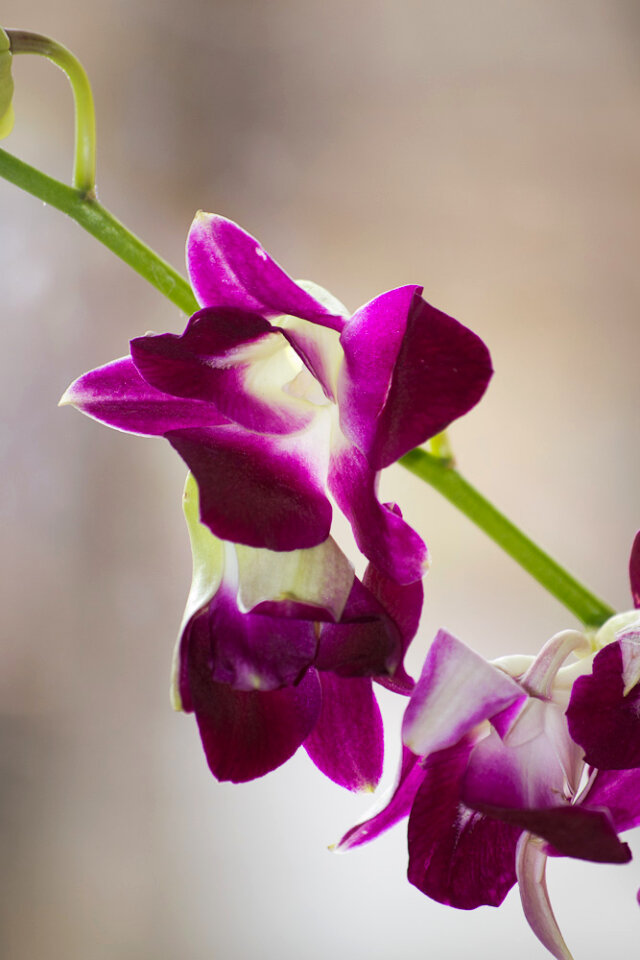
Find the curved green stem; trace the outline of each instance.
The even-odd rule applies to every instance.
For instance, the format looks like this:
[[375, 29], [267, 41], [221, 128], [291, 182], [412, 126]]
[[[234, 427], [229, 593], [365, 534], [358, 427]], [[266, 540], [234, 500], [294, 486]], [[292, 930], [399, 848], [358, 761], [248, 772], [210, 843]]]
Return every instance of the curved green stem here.
[[[615, 612], [583, 586], [511, 522], [465, 480], [452, 466], [451, 451], [445, 434], [432, 441], [432, 448], [438, 455], [419, 449], [413, 450], [400, 459], [400, 463], [437, 490], [487, 534], [546, 589], [587, 626], [599, 627]], [[65, 185], [0, 149], [0, 175], [11, 182], [69, 215], [134, 269], [187, 314], [196, 312], [198, 304], [186, 280], [114, 217], [92, 197]]]
[[453, 468], [444, 461], [419, 448], [411, 451], [399, 460], [401, 464], [437, 490], [497, 543], [500, 547], [529, 573], [584, 624], [590, 627], [599, 627], [616, 612], [590, 592], [500, 512]]
[[187, 281], [169, 264], [132, 233], [92, 196], [50, 177], [0, 148], [0, 175], [14, 184], [70, 216], [155, 287], [186, 314], [193, 314], [199, 306]]
[[90, 84], [86, 72], [75, 56], [65, 47], [54, 40], [45, 36], [25, 31], [7, 30], [12, 54], [34, 54], [44, 56], [58, 66], [66, 75], [72, 87], [75, 106], [75, 154], [72, 186], [86, 195], [92, 195], [95, 190], [96, 164], [96, 128], [94, 103]]

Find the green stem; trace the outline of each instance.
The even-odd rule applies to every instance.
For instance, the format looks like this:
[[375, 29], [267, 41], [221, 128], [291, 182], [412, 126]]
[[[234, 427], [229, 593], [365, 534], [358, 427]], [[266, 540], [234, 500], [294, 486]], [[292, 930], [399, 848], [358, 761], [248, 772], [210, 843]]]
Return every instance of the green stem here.
[[199, 306], [187, 281], [172, 267], [121, 223], [92, 196], [57, 181], [0, 148], [0, 176], [70, 216], [163, 294], [186, 314], [193, 314]]
[[7, 30], [12, 54], [34, 54], [44, 56], [58, 66], [66, 75], [72, 87], [75, 106], [75, 154], [72, 186], [86, 194], [93, 194], [95, 189], [96, 163], [96, 128], [94, 103], [90, 84], [86, 72], [75, 56], [65, 47], [54, 40], [45, 36], [25, 31]]
[[[539, 583], [587, 626], [598, 627], [615, 612], [590, 592], [524, 534], [477, 491], [452, 467], [450, 457], [435, 456], [420, 449], [414, 449], [399, 460], [404, 466], [436, 489], [487, 534], [509, 555], [534, 577]], [[57, 181], [0, 149], [0, 175], [11, 182], [67, 214], [121, 258], [187, 314], [195, 312], [199, 307], [186, 280], [139, 239], [130, 232], [93, 198]], [[447, 439], [442, 435], [433, 446], [440, 454], [451, 454]]]
[[497, 543], [501, 548], [527, 571], [550, 593], [588, 627], [598, 627], [613, 615], [614, 611], [583, 586], [500, 512], [454, 469], [439, 458], [419, 448], [411, 451], [399, 460], [401, 464], [437, 490]]

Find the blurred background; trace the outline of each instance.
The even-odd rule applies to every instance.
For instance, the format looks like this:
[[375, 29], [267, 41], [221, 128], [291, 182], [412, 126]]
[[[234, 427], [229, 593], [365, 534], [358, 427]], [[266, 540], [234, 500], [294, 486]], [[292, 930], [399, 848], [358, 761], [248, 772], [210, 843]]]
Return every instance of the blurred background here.
[[[460, 467], [491, 499], [615, 608], [630, 607], [626, 559], [640, 519], [638, 438], [640, 269], [640, 9], [634, 0], [484, 0], [275, 0], [87, 1], [3, 0], [3, 25], [51, 34], [80, 56], [93, 82], [98, 118], [100, 199], [179, 268], [190, 221], [198, 207], [227, 215], [255, 234], [292, 275], [323, 283], [352, 309], [389, 287], [420, 281], [429, 300], [476, 330], [492, 349], [496, 374], [485, 401], [450, 433]], [[522, 918], [517, 891], [499, 908], [460, 913], [427, 900], [406, 882], [406, 830], [401, 826], [370, 847], [338, 858], [325, 848], [368, 811], [371, 798], [348, 795], [322, 777], [303, 753], [267, 779], [240, 787], [216, 784], [206, 768], [193, 718], [171, 713], [167, 692], [171, 653], [190, 579], [190, 561], [180, 504], [185, 469], [166, 443], [120, 435], [55, 404], [79, 373], [125, 353], [128, 339], [149, 330], [180, 332], [184, 321], [171, 304], [60, 213], [0, 181], [2, 531], [0, 689], [0, 955], [7, 960], [318, 960], [330, 957], [376, 960], [502, 960], [546, 957]], [[383, 476], [383, 497], [397, 500], [432, 548], [424, 617], [409, 663], [417, 671], [435, 631], [443, 625], [487, 656], [532, 651], [574, 619], [433, 491], [395, 466]], [[622, 868], [556, 860], [547, 876], [556, 913], [576, 960], [616, 956], [638, 942], [639, 841], [634, 862]], [[37, 57], [16, 59], [15, 130], [3, 147], [69, 181], [72, 161], [72, 99], [63, 74]], [[384, 784], [394, 780], [402, 702], [381, 698], [390, 736]]]

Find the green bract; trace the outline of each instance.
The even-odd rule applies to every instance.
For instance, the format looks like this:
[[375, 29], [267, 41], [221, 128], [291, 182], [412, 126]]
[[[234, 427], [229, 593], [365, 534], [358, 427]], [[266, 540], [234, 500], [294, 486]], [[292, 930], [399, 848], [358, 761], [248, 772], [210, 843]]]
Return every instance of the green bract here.
[[0, 139], [6, 137], [12, 131], [14, 120], [14, 113], [12, 103], [14, 85], [11, 71], [12, 57], [9, 38], [4, 30], [0, 27]]

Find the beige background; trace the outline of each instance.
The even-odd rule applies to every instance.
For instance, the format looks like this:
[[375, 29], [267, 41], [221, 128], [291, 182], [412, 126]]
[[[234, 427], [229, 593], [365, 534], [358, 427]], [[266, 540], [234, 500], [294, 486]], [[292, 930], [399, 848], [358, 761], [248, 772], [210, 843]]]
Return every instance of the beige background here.
[[[497, 372], [487, 399], [451, 433], [461, 467], [490, 497], [614, 606], [629, 607], [626, 559], [640, 516], [638, 481], [640, 158], [640, 11], [634, 0], [385, 0], [183, 0], [179, 3], [4, 0], [3, 24], [52, 34], [81, 56], [93, 80], [99, 120], [99, 186], [102, 201], [178, 266], [191, 216], [199, 207], [228, 215], [253, 232], [293, 275], [316, 279], [353, 308], [388, 287], [419, 281], [431, 301], [473, 327], [491, 347]], [[368, 809], [368, 799], [350, 796], [320, 777], [304, 754], [262, 782], [238, 788], [216, 784], [207, 772], [192, 719], [171, 714], [166, 695], [171, 651], [189, 581], [189, 557], [179, 504], [184, 470], [167, 444], [124, 437], [55, 404], [77, 374], [123, 353], [133, 335], [182, 328], [176, 310], [71, 222], [0, 182], [2, 528], [0, 691], [0, 955], [7, 960], [312, 960], [349, 957], [359, 960], [503, 960], [546, 956], [523, 920], [515, 892], [501, 909], [462, 914], [429, 902], [406, 883], [403, 827], [364, 851], [333, 857], [325, 848]], [[392, 468], [382, 484], [427, 539], [434, 557], [422, 627], [411, 662], [416, 670], [437, 627], [446, 626], [487, 655], [532, 650], [573, 619], [454, 510], [400, 468]], [[552, 862], [549, 881], [558, 916], [577, 960], [620, 955], [638, 942], [638, 860], [623, 868]], [[5, 146], [62, 178], [70, 175], [73, 107], [63, 76], [46, 62], [24, 57], [16, 63], [16, 130]], [[401, 704], [385, 697], [390, 743], [385, 783], [393, 779]]]

